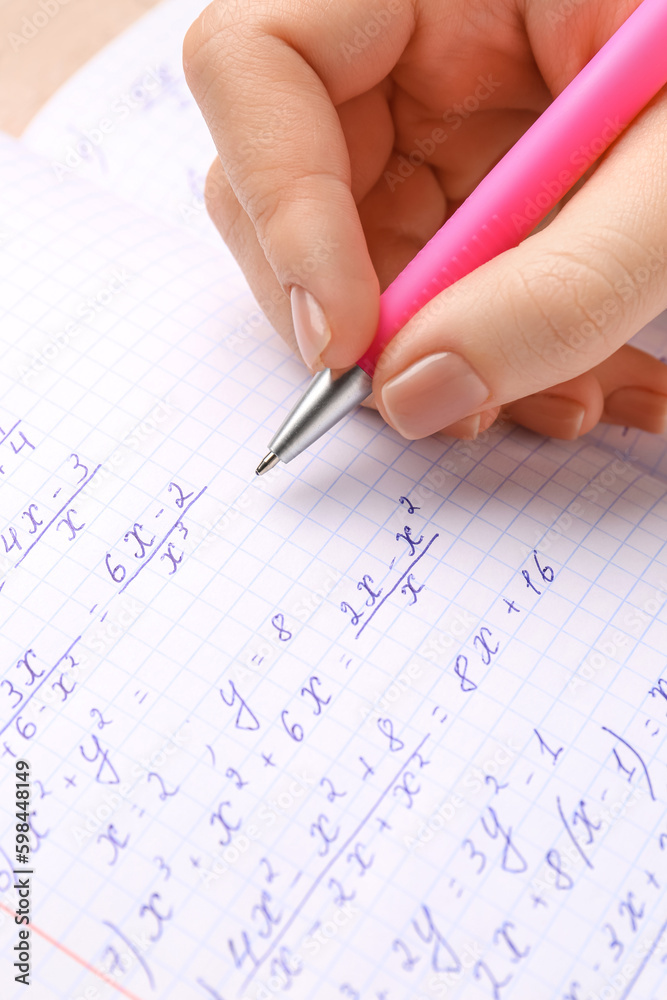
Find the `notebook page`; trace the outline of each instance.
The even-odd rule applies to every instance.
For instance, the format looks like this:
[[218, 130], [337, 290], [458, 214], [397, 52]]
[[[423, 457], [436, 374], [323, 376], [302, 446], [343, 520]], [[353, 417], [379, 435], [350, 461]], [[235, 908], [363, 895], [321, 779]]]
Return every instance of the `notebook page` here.
[[[174, 225], [181, 225], [219, 247], [220, 239], [204, 208], [204, 179], [217, 152], [199, 110], [187, 86], [182, 69], [182, 43], [186, 30], [206, 4], [201, 0], [163, 0], [73, 75], [34, 118], [22, 137], [28, 147], [48, 159], [57, 178], [86, 177]], [[635, 346], [661, 356], [664, 352], [667, 314], [633, 339]], [[594, 437], [624, 452], [640, 444], [636, 435], [607, 429], [604, 433], [596, 431]], [[664, 454], [663, 444], [644, 435], [641, 442], [642, 456], [652, 469]], [[667, 475], [667, 462], [663, 461], [660, 472]], [[263, 143], [266, 137], [259, 135], [258, 142]]]
[[203, 0], [163, 0], [74, 74], [35, 117], [23, 135], [25, 144], [48, 160], [56, 178], [88, 178], [165, 219], [218, 244], [220, 238], [205, 212], [203, 194], [206, 174], [217, 153], [211, 137], [185, 81], [182, 65], [183, 36], [206, 4]]
[[299, 390], [301, 370], [270, 332], [243, 328], [254, 307], [240, 277], [220, 254], [79, 183], [55, 182], [49, 167], [2, 143], [2, 364], [0, 368], [2, 755], [0, 896], [3, 997], [25, 996], [11, 965], [18, 936], [14, 879], [17, 760], [30, 762], [31, 980], [38, 1000], [78, 998], [386, 997], [532, 1000], [663, 997], [665, 986], [665, 593], [665, 482], [628, 457], [584, 440], [573, 444], [545, 441], [519, 430], [491, 433], [472, 445], [430, 440], [407, 445], [373, 414], [359, 411], [301, 459], [257, 482], [251, 473], [271, 431]]

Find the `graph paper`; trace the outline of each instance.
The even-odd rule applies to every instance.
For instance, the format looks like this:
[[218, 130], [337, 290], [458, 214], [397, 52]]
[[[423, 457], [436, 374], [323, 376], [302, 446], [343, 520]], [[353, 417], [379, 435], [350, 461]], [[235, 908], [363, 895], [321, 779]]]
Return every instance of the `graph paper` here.
[[303, 370], [257, 315], [241, 275], [222, 252], [76, 179], [56, 179], [50, 165], [3, 139], [0, 196], [2, 330], [0, 380], [0, 551], [2, 808], [0, 882], [3, 998], [27, 995], [16, 980], [15, 777], [18, 760], [30, 763], [31, 995], [41, 1000], [113, 997], [171, 1000], [291, 997], [430, 998], [535, 1000], [609, 998], [660, 1000], [665, 995], [667, 840], [665, 619], [667, 491], [654, 443], [614, 431], [566, 445], [505, 427], [466, 444], [436, 438], [408, 444], [368, 411], [354, 414], [301, 458], [258, 481], [252, 473], [270, 435], [303, 386]]
[[206, 174], [216, 154], [212, 139], [186, 83], [182, 66], [182, 50], [184, 33], [206, 4], [203, 0], [163, 0], [74, 74], [32, 120], [23, 136], [24, 144], [47, 159], [56, 177], [87, 178], [169, 221], [219, 245], [219, 237], [204, 208], [204, 185]]

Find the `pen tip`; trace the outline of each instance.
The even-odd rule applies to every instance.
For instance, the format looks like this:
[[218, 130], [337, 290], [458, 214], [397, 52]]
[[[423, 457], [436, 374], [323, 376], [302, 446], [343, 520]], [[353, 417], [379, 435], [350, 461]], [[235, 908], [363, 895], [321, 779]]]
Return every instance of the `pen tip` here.
[[262, 460], [259, 464], [256, 470], [256, 475], [260, 476], [274, 468], [280, 460], [279, 457], [272, 452], [269, 452]]

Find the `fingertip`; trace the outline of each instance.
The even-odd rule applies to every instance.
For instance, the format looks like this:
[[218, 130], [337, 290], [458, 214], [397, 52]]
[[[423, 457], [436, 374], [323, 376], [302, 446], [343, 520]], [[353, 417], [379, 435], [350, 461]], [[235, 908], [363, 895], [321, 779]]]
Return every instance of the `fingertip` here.
[[223, 20], [228, 14], [227, 5], [212, 3], [205, 7], [188, 28], [183, 39], [181, 57], [186, 83], [197, 100], [202, 75], [207, 63], [205, 51], [207, 44], [215, 37], [216, 29], [222, 27]]
[[512, 401], [503, 408], [505, 414], [516, 423], [539, 434], [563, 440], [575, 440], [593, 429], [601, 419], [604, 407], [604, 396], [599, 380], [592, 371], [534, 394]]
[[377, 327], [379, 312], [379, 287], [374, 275], [370, 280], [355, 282], [351, 288], [349, 282], [332, 280], [328, 282], [323, 295], [319, 296], [303, 285], [291, 285], [290, 294], [294, 330], [299, 349], [305, 363], [313, 372], [322, 368], [343, 369], [354, 365], [364, 353], [374, 337]]
[[495, 407], [482, 413], [480, 421], [479, 432], [481, 434], [486, 432], [497, 420], [501, 411], [501, 407]]
[[478, 436], [480, 432], [481, 414], [475, 414], [458, 421], [443, 429], [440, 433], [448, 437], [464, 441], [474, 441]]
[[477, 414], [472, 415], [446, 427], [440, 433], [449, 437], [467, 441], [476, 440], [480, 435], [485, 433], [495, 422], [500, 412], [500, 407], [496, 407]]
[[620, 388], [608, 396], [605, 401], [604, 411], [601, 419], [606, 423], [629, 426], [655, 434], [664, 434], [667, 430], [667, 396], [639, 387], [630, 387]]
[[313, 372], [320, 370], [324, 367], [322, 356], [331, 341], [331, 328], [323, 308], [314, 296], [306, 289], [298, 285], [293, 285], [290, 292], [290, 299], [295, 336], [300, 353], [306, 366]]
[[578, 400], [547, 393], [538, 393], [513, 402], [505, 407], [506, 414], [516, 423], [536, 433], [564, 440], [576, 440], [584, 431], [587, 415], [586, 407]]

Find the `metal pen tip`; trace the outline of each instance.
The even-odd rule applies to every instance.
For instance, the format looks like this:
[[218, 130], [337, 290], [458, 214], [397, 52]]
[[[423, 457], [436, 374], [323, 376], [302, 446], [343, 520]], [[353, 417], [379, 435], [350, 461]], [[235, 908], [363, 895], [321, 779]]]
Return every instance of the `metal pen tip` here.
[[270, 451], [262, 460], [259, 464], [256, 470], [256, 475], [260, 476], [274, 468], [278, 464], [280, 460], [277, 455]]

